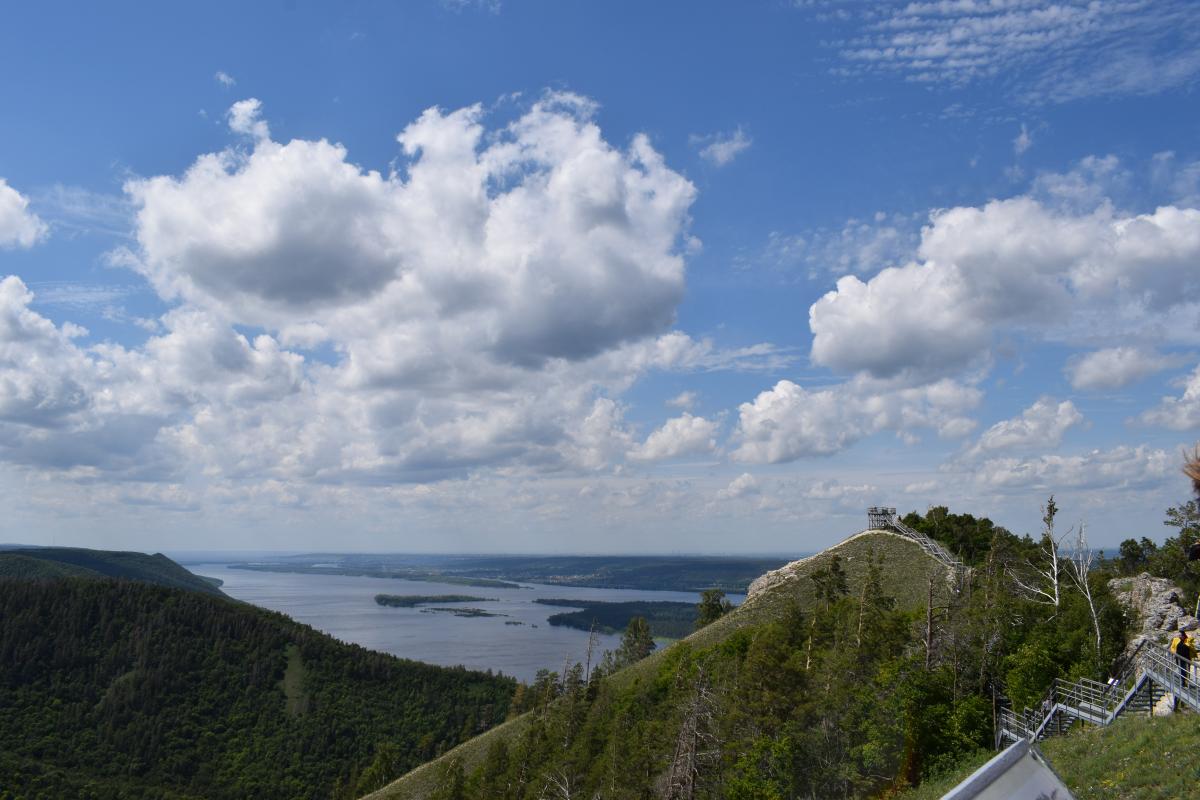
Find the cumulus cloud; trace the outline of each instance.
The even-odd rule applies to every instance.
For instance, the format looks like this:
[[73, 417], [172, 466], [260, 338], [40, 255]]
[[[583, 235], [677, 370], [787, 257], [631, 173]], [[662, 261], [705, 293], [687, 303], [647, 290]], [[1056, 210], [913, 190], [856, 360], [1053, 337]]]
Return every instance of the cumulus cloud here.
[[254, 97], [234, 103], [230, 108], [227, 114], [230, 130], [237, 133], [264, 140], [269, 138], [269, 127], [267, 122], [261, 118], [262, 103]]
[[0, 280], [0, 422], [38, 428], [61, 427], [70, 416], [87, 408], [90, 399], [80, 380], [85, 380], [87, 370], [73, 341], [87, 332], [71, 323], [60, 328], [28, 307], [34, 296], [19, 278], [10, 276]]
[[1163, 450], [1142, 446], [1120, 446], [1107, 450], [1094, 450], [1078, 455], [1044, 455], [1025, 459], [1013, 457], [990, 459], [977, 466], [974, 474], [977, 484], [988, 489], [998, 491], [1028, 492], [1032, 490], [1059, 491], [1066, 489], [1115, 490], [1155, 488], [1178, 471], [1177, 457]]
[[[639, 135], [625, 152], [608, 145], [590, 118], [591, 104], [573, 95], [549, 95], [484, 145], [483, 110], [477, 106], [448, 113], [431, 108], [399, 135], [409, 161], [405, 173], [386, 176], [350, 164], [344, 147], [321, 140], [278, 143], [260, 137], [249, 155], [231, 151], [203, 156], [180, 178], [165, 176], [129, 182], [126, 189], [139, 207], [135, 264], [166, 295], [221, 309], [236, 321], [288, 330], [364, 332], [383, 326], [392, 336], [380, 345], [415, 353], [453, 348], [489, 351], [502, 359], [528, 366], [553, 357], [580, 359], [669, 326], [684, 286], [684, 261], [677, 248], [695, 191]], [[257, 103], [231, 110], [231, 126], [244, 132], [258, 131]], [[368, 354], [351, 346], [351, 358], [365, 364]]]
[[629, 453], [630, 458], [637, 461], [658, 461], [673, 458], [709, 453], [716, 449], [715, 437], [718, 426], [714, 421], [684, 413], [683, 415], [668, 420], [659, 428], [651, 433], [643, 443]]
[[1059, 445], [1066, 431], [1083, 422], [1084, 418], [1070, 400], [1057, 402], [1050, 398], [1041, 397], [1018, 417], [996, 423], [981, 434], [978, 440], [967, 452], [967, 457], [979, 457], [1003, 450], [1053, 447]]
[[923, 231], [917, 261], [883, 270], [867, 281], [848, 275], [810, 308], [813, 361], [836, 370], [920, 381], [954, 373], [985, 360], [997, 333], [1035, 330], [1061, 341], [1105, 330], [1110, 337], [1127, 336], [1147, 328], [1162, 329], [1165, 314], [1179, 314], [1179, 324], [1170, 326], [1167, 335], [1186, 342], [1200, 337], [1192, 311], [1200, 304], [1200, 210], [1165, 206], [1147, 214], [1122, 215], [1105, 205], [1087, 215], [1055, 210], [1027, 196], [989, 202], [982, 207], [959, 207], [935, 213]]
[[1151, 348], [1124, 346], [1098, 350], [1070, 359], [1065, 370], [1074, 389], [1091, 391], [1119, 389], [1178, 364], [1177, 358], [1161, 354]]
[[214, 75], [214, 79], [224, 87], [229, 88], [236, 85], [236, 80], [230, 75], [224, 71], [218, 70]]
[[[638, 443], [625, 421], [620, 395], [652, 370], [763, 369], [793, 358], [768, 344], [728, 350], [670, 329], [683, 290], [692, 184], [668, 167], [643, 135], [618, 149], [603, 138], [586, 97], [548, 93], [504, 126], [491, 130], [482, 108], [430, 109], [399, 133], [400, 165], [387, 175], [355, 165], [344, 147], [324, 140], [273, 141], [258, 100], [236, 102], [228, 114], [231, 132], [250, 137], [221, 152], [200, 155], [184, 173], [132, 179], [124, 187], [134, 212], [135, 244], [114, 254], [114, 263], [139, 271], [172, 307], [143, 345], [87, 344], [78, 326], [54, 324], [31, 309], [33, 293], [15, 277], [0, 286], [0, 460], [100, 481], [196, 482], [189, 487], [210, 500], [256, 487], [283, 503], [299, 483], [310, 487], [422, 485], [494, 469], [532, 473], [604, 471], [629, 461], [673, 457], [715, 447], [715, 423], [685, 413]], [[123, 498], [158, 497], [183, 509], [195, 503], [169, 493], [128, 491]]]
[[7, 183], [5, 179], [0, 178], [0, 248], [10, 248], [17, 247], [27, 249], [32, 247], [48, 235], [48, 226], [35, 214], [29, 210], [29, 202], [27, 198]]
[[808, 390], [788, 380], [779, 381], [772, 389], [762, 392], [751, 402], [741, 404], [734, 440], [738, 444], [731, 456], [736, 460], [755, 463], [782, 463], [809, 456], [826, 456], [842, 451], [861, 439], [885, 430], [909, 434], [915, 429], [930, 428], [945, 437], [959, 437], [970, 431], [975, 423], [966, 416], [981, 400], [980, 390], [946, 379], [920, 387], [899, 389], [861, 378], [818, 390]]
[[717, 492], [717, 499], [722, 500], [731, 500], [759, 494], [761, 489], [757, 479], [749, 473], [743, 473], [734, 479], [726, 486]]
[[700, 156], [717, 167], [723, 167], [730, 163], [741, 153], [751, 146], [752, 140], [739, 125], [732, 133], [726, 134], [720, 133], [707, 136], [691, 136], [692, 143], [700, 148]]
[[1146, 424], [1157, 425], [1174, 430], [1187, 430], [1200, 427], [1200, 367], [1199, 365], [1183, 383], [1183, 393], [1178, 397], [1163, 397], [1158, 406], [1143, 413], [1139, 419]]

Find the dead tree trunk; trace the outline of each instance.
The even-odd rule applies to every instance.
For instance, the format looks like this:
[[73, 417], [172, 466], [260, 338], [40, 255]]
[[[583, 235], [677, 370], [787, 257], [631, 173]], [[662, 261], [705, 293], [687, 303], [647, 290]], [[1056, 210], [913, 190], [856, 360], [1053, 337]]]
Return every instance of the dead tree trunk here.
[[[719, 743], [714, 731], [715, 699], [702, 669], [697, 676], [694, 690], [686, 705], [668, 777], [664, 800], [695, 800], [702, 774], [719, 759]], [[682, 674], [676, 679], [682, 681]]]

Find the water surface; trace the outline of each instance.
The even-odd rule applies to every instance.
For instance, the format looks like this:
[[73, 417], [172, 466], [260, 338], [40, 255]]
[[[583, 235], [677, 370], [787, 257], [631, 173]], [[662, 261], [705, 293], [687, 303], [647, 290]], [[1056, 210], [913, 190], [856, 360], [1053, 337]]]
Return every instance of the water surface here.
[[[225, 564], [197, 564], [188, 566], [194, 573], [223, 580], [222, 590], [230, 596], [287, 615], [339, 639], [402, 657], [445, 666], [462, 665], [472, 669], [497, 671], [530, 682], [539, 669], [562, 670], [564, 663], [582, 662], [587, 658], [588, 632], [548, 625], [548, 616], [572, 609], [535, 604], [535, 598], [563, 598], [611, 601], [640, 600], [698, 602], [700, 594], [689, 592], [603, 589], [522, 583], [519, 589], [470, 587], [424, 581], [333, 575], [279, 573], [234, 569]], [[375, 594], [405, 595], [465, 594], [493, 600], [459, 604], [506, 616], [467, 618], [413, 608], [383, 607], [374, 602]], [[600, 634], [594, 660], [619, 645], [619, 636]], [[732, 602], [741, 602], [743, 595], [730, 595]]]

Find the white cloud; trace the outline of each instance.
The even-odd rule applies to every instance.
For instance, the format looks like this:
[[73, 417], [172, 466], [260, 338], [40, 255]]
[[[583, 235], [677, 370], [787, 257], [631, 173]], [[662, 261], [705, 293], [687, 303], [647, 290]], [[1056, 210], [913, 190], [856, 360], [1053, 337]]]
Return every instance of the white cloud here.
[[1139, 419], [1144, 423], [1161, 426], [1174, 430], [1188, 430], [1200, 427], [1200, 367], [1199, 365], [1183, 383], [1184, 392], [1178, 397], [1163, 397], [1158, 406], [1143, 413]]
[[229, 88], [236, 85], [236, 80], [230, 75], [224, 71], [218, 70], [214, 75], [214, 79], [224, 87]]
[[[639, 135], [624, 153], [608, 145], [588, 117], [593, 106], [574, 95], [549, 95], [483, 146], [482, 110], [478, 106], [447, 113], [431, 108], [398, 136], [409, 159], [405, 177], [365, 171], [347, 161], [345, 148], [322, 141], [294, 140], [285, 145], [261, 138], [249, 155], [230, 151], [201, 157], [181, 179], [167, 176], [129, 182], [127, 189], [138, 205], [138, 266], [164, 294], [220, 309], [237, 321], [280, 328], [342, 330], [344, 338], [372, 337], [382, 319], [388, 335], [367, 349], [350, 346], [352, 365], [372, 372], [371, 380], [398, 380], [397, 368], [418, 356], [448, 349], [486, 350], [503, 360], [529, 365], [554, 357], [585, 358], [620, 343], [641, 338], [669, 326], [683, 290], [683, 260], [677, 249], [695, 191]], [[256, 107], [230, 116], [246, 131], [257, 125]]]
[[1065, 370], [1074, 389], [1091, 391], [1119, 389], [1178, 364], [1178, 358], [1163, 355], [1150, 348], [1123, 346], [1094, 351], [1070, 360]]
[[830, 37], [843, 62], [835, 74], [891, 73], [918, 84], [964, 87], [974, 82], [1000, 80], [1022, 100], [1036, 102], [1062, 102], [1089, 96], [1155, 93], [1188, 84], [1200, 70], [1193, 11], [1187, 2], [1113, 2], [1106, 0], [1068, 0], [1051, 5], [1038, 2], [931, 1], [882, 5], [868, 4], [858, 13], [843, 5], [832, 19], [843, 27], [843, 37]]
[[629, 452], [628, 457], [636, 461], [655, 461], [710, 453], [716, 449], [715, 437], [718, 426], [714, 421], [684, 413], [683, 415], [667, 420], [662, 426], [651, 433], [643, 443]]
[[266, 140], [270, 136], [268, 123], [261, 118], [262, 103], [254, 97], [234, 103], [227, 112], [230, 131], [252, 137], [257, 140]]
[[947, 379], [917, 388], [895, 388], [866, 379], [857, 378], [849, 382], [811, 391], [784, 379], [771, 389], [761, 393], [751, 402], [741, 404], [734, 440], [738, 444], [731, 456], [736, 460], [755, 463], [782, 463], [805, 457], [830, 455], [842, 451], [861, 439], [885, 430], [909, 434], [913, 429], [930, 428], [947, 437], [958, 437], [968, 432], [975, 424], [964, 415], [979, 404], [981, 393], [976, 389]]
[[684, 391], [666, 401], [668, 407], [675, 408], [686, 411], [692, 411], [698, 400], [698, 394], [693, 391]]
[[17, 277], [9, 276], [0, 280], [0, 422], [35, 428], [52, 428], [60, 426], [73, 414], [87, 408], [91, 400], [81, 382], [86, 380], [87, 370], [72, 340], [87, 332], [71, 324], [60, 328], [28, 308], [33, 296]]
[[717, 498], [721, 500], [729, 500], [743, 498], [761, 493], [761, 489], [756, 478], [749, 473], [742, 473], [717, 493]]
[[696, 146], [701, 146], [699, 152], [701, 157], [718, 167], [723, 167], [730, 163], [741, 153], [751, 146], [752, 140], [739, 125], [731, 134], [714, 134], [707, 136], [694, 136], [690, 139]]
[[27, 198], [7, 183], [5, 179], [0, 178], [0, 248], [20, 247], [26, 249], [30, 248], [46, 237], [49, 231], [48, 226], [35, 214], [28, 209], [29, 203]]
[[1200, 210], [1164, 206], [1149, 214], [1122, 215], [1105, 205], [1087, 215], [1053, 210], [1026, 196], [937, 212], [923, 232], [918, 261], [883, 270], [867, 281], [849, 275], [810, 308], [813, 361], [836, 370], [925, 381], [985, 362], [997, 334], [1036, 331], [1054, 340], [1093, 338], [1100, 332], [1118, 340], [1151, 329], [1183, 343], [1200, 339], [1195, 310], [1200, 302]]
[[[385, 176], [350, 163], [345, 148], [323, 141], [272, 142], [257, 100], [234, 104], [230, 127], [254, 141], [201, 157], [184, 173], [130, 180], [125, 187], [135, 211], [136, 245], [113, 256], [116, 264], [138, 270], [173, 308], [141, 347], [79, 343], [82, 328], [55, 325], [29, 308], [35, 298], [16, 277], [3, 283], [0, 332], [0, 460], [90, 481], [188, 482], [192, 497], [134, 490], [119, 495], [137, 503], [153, 496], [182, 508], [262, 488], [263, 498], [295, 498], [298, 487], [423, 485], [489, 471], [538, 474], [618, 469], [624, 460], [653, 459], [715, 446], [715, 423], [685, 414], [637, 444], [626, 424], [620, 397], [645, 372], [767, 368], [790, 362], [792, 355], [766, 344], [731, 350], [669, 330], [683, 289], [688, 213], [695, 191], [640, 135], [622, 150], [607, 143], [591, 117], [596, 105], [573, 94], [548, 94], [500, 130], [488, 130], [481, 108], [426, 112], [398, 136], [406, 158], [398, 172]], [[50, 286], [45, 299], [60, 303], [98, 297], [97, 292]], [[321, 347], [321, 358], [290, 349]]]
[[1104, 156], [1087, 155], [1065, 172], [1041, 172], [1035, 177], [1029, 195], [1050, 208], [1084, 214], [1113, 202], [1113, 198], [1120, 198], [1128, 195], [1134, 176], [1115, 155]]
[[1033, 138], [1025, 124], [1022, 124], [1019, 134], [1014, 138], [1013, 142], [1014, 154], [1019, 157], [1029, 150], [1033, 143]]
[[974, 470], [976, 483], [985, 489], [1026, 493], [1033, 490], [1056, 492], [1067, 489], [1114, 490], [1154, 488], [1178, 471], [1178, 459], [1165, 451], [1144, 446], [1119, 446], [1108, 450], [1093, 450], [1080, 455], [1063, 456], [1047, 455], [1031, 458], [998, 458], [985, 461]]
[[1164, 188], [1177, 205], [1192, 207], [1200, 207], [1200, 160], [1181, 162], [1173, 151], [1158, 152], [1153, 158], [1152, 179], [1158, 188]]
[[1022, 412], [1021, 416], [996, 423], [981, 434], [978, 440], [967, 452], [968, 457], [980, 457], [1002, 450], [1058, 447], [1066, 430], [1083, 422], [1084, 418], [1070, 400], [1059, 402], [1044, 396]]
[[816, 481], [803, 492], [803, 496], [808, 499], [833, 501], [845, 507], [860, 509], [864, 506], [870, 497], [878, 491], [878, 487], [870, 484], [844, 485], [836, 480]]
[[786, 273], [801, 267], [805, 268], [810, 279], [826, 274], [839, 275], [875, 272], [882, 266], [904, 263], [912, 258], [920, 241], [920, 221], [918, 217], [897, 214], [889, 215], [879, 212], [870, 220], [849, 218], [838, 228], [814, 228], [794, 234], [772, 231], [762, 251], [751, 257], [739, 257], [739, 265], [748, 268], [761, 264], [771, 269]]

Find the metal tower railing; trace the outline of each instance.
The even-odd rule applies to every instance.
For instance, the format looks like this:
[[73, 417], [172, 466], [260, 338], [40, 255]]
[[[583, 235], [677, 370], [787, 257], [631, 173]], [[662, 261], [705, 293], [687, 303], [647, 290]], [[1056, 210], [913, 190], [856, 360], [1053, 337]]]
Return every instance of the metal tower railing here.
[[962, 575], [966, 570], [965, 564], [939, 543], [907, 526], [901, 522], [894, 507], [876, 507], [868, 508], [869, 530], [890, 530], [915, 542], [928, 554], [953, 572], [956, 577]]
[[1149, 713], [1161, 698], [1168, 695], [1195, 711], [1200, 711], [1200, 686], [1189, 674], [1190, 666], [1182, 671], [1174, 655], [1159, 645], [1145, 642], [1136, 653], [1131, 666], [1121, 677], [1106, 684], [1086, 679], [1075, 682], [1055, 681], [1038, 707], [1018, 713], [1009, 708], [1001, 708], [997, 720], [996, 747], [1022, 739], [1036, 741], [1066, 731], [1078, 721], [1107, 726], [1124, 712], [1141, 711]]

